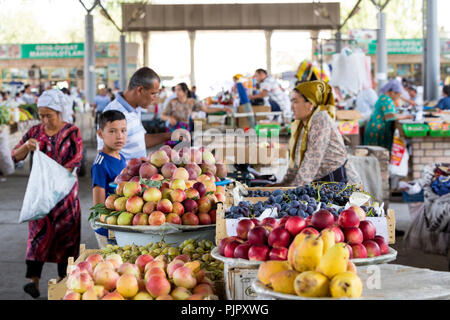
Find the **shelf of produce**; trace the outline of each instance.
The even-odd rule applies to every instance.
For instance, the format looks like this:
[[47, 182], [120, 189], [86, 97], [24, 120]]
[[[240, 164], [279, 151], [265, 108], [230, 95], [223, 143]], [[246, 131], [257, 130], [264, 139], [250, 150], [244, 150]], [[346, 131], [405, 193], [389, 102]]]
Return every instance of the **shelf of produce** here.
[[110, 225], [96, 222], [95, 225], [106, 229], [113, 230], [118, 245], [122, 246], [134, 244], [139, 245], [145, 245], [151, 242], [159, 242], [164, 236], [165, 241], [177, 245], [181, 243], [188, 238], [191, 238], [197, 240], [208, 240], [215, 241], [215, 233], [216, 225], [200, 225], [196, 226], [182, 225], [178, 225], [166, 223], [161, 226], [126, 226]]
[[[62, 300], [65, 295], [67, 291], [66, 282], [68, 277], [65, 277], [62, 281], [58, 282], [54, 279], [49, 280], [48, 285], [48, 300]], [[72, 270], [73, 266], [77, 264], [86, 260], [89, 255], [96, 254], [102, 254], [102, 250], [98, 249], [86, 249], [85, 244], [81, 244], [79, 257], [75, 261], [74, 257], [69, 257], [67, 271], [68, 273]], [[223, 280], [217, 280], [213, 281], [214, 287], [216, 291], [216, 296], [211, 296], [205, 300], [218, 300], [216, 299], [224, 300], [226, 296], [225, 291], [225, 285]], [[209, 270], [205, 273], [208, 275]]]
[[[362, 295], [358, 300], [403, 300], [406, 298], [412, 300], [427, 300], [450, 299], [450, 273], [417, 268], [400, 265], [390, 264], [377, 265], [377, 271], [372, 267], [357, 267], [357, 271], [363, 284], [363, 290]], [[257, 294], [259, 299], [264, 300], [349, 300], [341, 298], [308, 298], [294, 295], [278, 293], [265, 286], [256, 279], [252, 286]], [[380, 277], [374, 283], [375, 276]]]

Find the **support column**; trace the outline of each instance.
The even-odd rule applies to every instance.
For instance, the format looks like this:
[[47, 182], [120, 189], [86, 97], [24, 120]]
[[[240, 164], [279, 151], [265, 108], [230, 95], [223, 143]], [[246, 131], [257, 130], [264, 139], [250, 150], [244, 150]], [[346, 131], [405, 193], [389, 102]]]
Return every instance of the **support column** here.
[[196, 31], [188, 31], [190, 42], [190, 60], [191, 70], [190, 75], [191, 87], [196, 85], [195, 78], [195, 47]]
[[377, 90], [379, 91], [387, 82], [388, 75], [387, 74], [387, 52], [386, 29], [386, 13], [379, 11], [377, 18], [378, 22], [377, 35], [377, 41], [376, 58], [377, 56], [376, 65], [376, 71], [377, 69], [376, 77], [378, 84]]
[[339, 29], [336, 33], [336, 42], [335, 46], [336, 50], [335, 48], [336, 53], [340, 53], [342, 49], [342, 35]]
[[148, 67], [149, 65], [149, 32], [143, 32], [141, 33], [143, 44], [143, 66]]
[[315, 56], [314, 54], [316, 49], [318, 42], [319, 31], [315, 30], [311, 30], [310, 32], [311, 44], [312, 45], [311, 50], [311, 55], [313, 61]]
[[267, 71], [269, 75], [272, 74], [272, 69], [271, 60], [272, 62], [271, 53], [271, 39], [273, 31], [271, 30], [265, 30], [266, 44], [266, 65]]
[[84, 67], [85, 95], [89, 103], [93, 103], [95, 98], [96, 92], [95, 52], [94, 33], [93, 16], [88, 13], [85, 17], [85, 44]]
[[425, 62], [424, 61], [425, 69], [425, 91], [424, 100], [437, 100], [439, 97], [440, 73], [440, 61], [439, 34], [437, 16], [437, 0], [426, 0], [426, 37], [425, 42], [426, 48], [426, 52], [424, 56]]
[[120, 37], [120, 48], [119, 69], [119, 86], [121, 91], [122, 91], [126, 90], [127, 86], [127, 68], [126, 47], [126, 38], [125, 34], [121, 34]]

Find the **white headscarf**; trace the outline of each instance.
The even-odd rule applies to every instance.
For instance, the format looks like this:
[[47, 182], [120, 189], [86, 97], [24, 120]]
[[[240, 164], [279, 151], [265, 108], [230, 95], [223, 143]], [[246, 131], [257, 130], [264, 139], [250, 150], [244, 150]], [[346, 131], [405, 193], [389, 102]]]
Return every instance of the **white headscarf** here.
[[59, 94], [59, 90], [53, 89], [49, 89], [51, 90], [44, 91], [38, 99], [37, 105], [38, 109], [40, 107], [45, 107], [53, 110], [59, 112], [63, 112], [64, 104], [63, 100]]
[[54, 89], [49, 89], [51, 90], [44, 91], [38, 100], [37, 107], [46, 107], [61, 113], [62, 120], [66, 122], [73, 122], [72, 113], [72, 107], [71, 103], [60, 90]]

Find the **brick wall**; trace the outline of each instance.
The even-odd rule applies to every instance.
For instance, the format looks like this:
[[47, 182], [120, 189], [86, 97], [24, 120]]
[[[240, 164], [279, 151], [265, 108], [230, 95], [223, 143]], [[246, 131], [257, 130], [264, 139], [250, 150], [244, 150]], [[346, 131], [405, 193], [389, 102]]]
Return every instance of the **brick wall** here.
[[450, 163], [450, 138], [434, 137], [415, 137], [411, 138], [412, 146], [412, 154], [410, 158], [412, 178], [415, 179], [421, 178], [421, 173], [423, 166], [437, 162]]

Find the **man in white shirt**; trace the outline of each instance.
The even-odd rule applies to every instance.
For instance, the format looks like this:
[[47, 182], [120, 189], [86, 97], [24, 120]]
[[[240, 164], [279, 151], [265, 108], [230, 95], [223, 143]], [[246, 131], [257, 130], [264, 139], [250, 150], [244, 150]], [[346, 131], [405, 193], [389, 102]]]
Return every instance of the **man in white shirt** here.
[[270, 105], [273, 111], [281, 111], [285, 114], [290, 113], [290, 101], [288, 96], [282, 89], [280, 85], [277, 80], [269, 76], [268, 75], [266, 70], [262, 69], [257, 69], [254, 76], [260, 85], [261, 93], [254, 95], [250, 95], [249, 98], [250, 99], [264, 98], [266, 105]]
[[24, 93], [22, 97], [22, 100], [27, 104], [32, 104], [36, 103], [36, 96], [31, 93], [31, 88], [29, 84], [26, 84], [24, 88]]
[[[121, 151], [128, 162], [132, 158], [146, 157], [146, 148], [163, 143], [170, 139], [170, 133], [156, 134], [148, 135], [141, 122], [141, 114], [138, 107], [147, 106], [157, 101], [159, 92], [160, 80], [159, 76], [151, 69], [147, 67], [143, 67], [135, 72], [131, 78], [127, 89], [123, 92], [119, 92], [110, 104], [106, 106], [103, 112], [110, 110], [116, 110], [121, 112], [125, 115], [127, 122], [127, 143]], [[97, 136], [98, 144], [97, 150], [103, 149], [103, 140]]]

